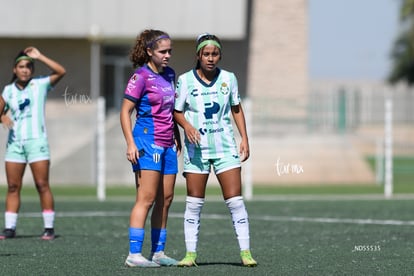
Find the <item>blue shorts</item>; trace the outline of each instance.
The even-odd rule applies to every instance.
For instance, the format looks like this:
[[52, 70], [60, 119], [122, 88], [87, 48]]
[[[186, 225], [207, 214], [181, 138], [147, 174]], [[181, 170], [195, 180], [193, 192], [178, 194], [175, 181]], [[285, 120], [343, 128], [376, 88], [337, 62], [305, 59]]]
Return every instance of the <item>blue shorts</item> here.
[[8, 142], [5, 157], [5, 162], [26, 163], [31, 163], [46, 160], [50, 160], [49, 144], [47, 138], [43, 137], [44, 138], [31, 139], [19, 141], [14, 141]]
[[205, 159], [198, 157], [188, 158], [188, 156], [184, 155], [184, 174], [188, 173], [209, 174], [212, 166], [216, 175], [228, 170], [241, 167], [241, 162], [239, 157], [240, 156], [236, 155], [229, 154], [222, 158]]
[[166, 147], [158, 146], [154, 144], [150, 141], [139, 137], [134, 137], [135, 143], [139, 151], [139, 158], [137, 164], [131, 166], [134, 172], [141, 170], [151, 170], [158, 171], [165, 175], [172, 174], [177, 174], [178, 170], [178, 164], [176, 146]]

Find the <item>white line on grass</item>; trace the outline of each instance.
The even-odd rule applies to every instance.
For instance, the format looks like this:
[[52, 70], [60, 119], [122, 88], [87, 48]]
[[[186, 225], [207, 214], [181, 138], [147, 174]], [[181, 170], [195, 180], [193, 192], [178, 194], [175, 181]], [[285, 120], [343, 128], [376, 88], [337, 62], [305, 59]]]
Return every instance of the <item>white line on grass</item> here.
[[[250, 220], [275, 221], [303, 222], [320, 223], [343, 223], [350, 224], [373, 225], [389, 225], [410, 226], [414, 226], [414, 221], [392, 220], [368, 219], [333, 218], [304, 217], [275, 216], [250, 216]], [[77, 212], [57, 212], [56, 217], [104, 217], [128, 217], [130, 214], [130, 212], [118, 211], [81, 211]], [[223, 220], [228, 220], [230, 219], [229, 215], [211, 214], [202, 214], [202, 218], [208, 219]], [[19, 214], [20, 217], [41, 217], [41, 213], [28, 212]], [[170, 213], [169, 216], [171, 218], [183, 218], [183, 213]]]

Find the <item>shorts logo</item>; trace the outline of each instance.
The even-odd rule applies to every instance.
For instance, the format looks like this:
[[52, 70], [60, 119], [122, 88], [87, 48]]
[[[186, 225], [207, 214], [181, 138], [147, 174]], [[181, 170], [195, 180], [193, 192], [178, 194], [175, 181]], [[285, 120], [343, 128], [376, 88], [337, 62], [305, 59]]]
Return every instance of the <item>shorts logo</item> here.
[[190, 160], [188, 158], [184, 158], [184, 162], [186, 165], [190, 164]]
[[153, 156], [153, 162], [155, 163], [159, 163], [160, 161], [160, 154], [158, 153], [154, 153]]

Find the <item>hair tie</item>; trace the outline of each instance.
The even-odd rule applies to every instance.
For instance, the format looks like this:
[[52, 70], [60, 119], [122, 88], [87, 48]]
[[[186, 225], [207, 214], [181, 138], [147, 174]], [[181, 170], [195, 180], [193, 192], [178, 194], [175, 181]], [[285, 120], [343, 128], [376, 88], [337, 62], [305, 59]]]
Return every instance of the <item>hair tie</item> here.
[[220, 49], [221, 51], [221, 46], [217, 41], [213, 40], [206, 40], [202, 42], [197, 46], [196, 51], [198, 53], [200, 49], [207, 45], [213, 45]]
[[162, 35], [153, 40], [149, 43], [147, 44], [147, 48], [152, 48], [152, 47], [154, 44], [155, 43], [160, 40], [163, 39], [169, 39], [171, 38], [167, 35]]
[[16, 64], [21, 61], [24, 60], [30, 60], [28, 61], [33, 62], [33, 59], [31, 57], [27, 56], [22, 56], [18, 57], [15, 61], [15, 65]]

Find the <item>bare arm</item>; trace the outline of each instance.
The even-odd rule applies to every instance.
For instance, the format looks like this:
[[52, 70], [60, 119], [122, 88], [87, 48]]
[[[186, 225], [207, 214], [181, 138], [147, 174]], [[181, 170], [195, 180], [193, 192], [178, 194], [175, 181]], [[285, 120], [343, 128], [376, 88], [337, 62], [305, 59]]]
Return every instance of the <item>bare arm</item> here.
[[189, 141], [194, 144], [198, 144], [200, 140], [200, 134], [198, 130], [196, 129], [185, 119], [184, 114], [185, 113], [175, 110], [174, 111], [174, 119], [184, 130], [186, 136]]
[[43, 63], [49, 68], [53, 71], [50, 75], [50, 81], [52, 86], [54, 85], [65, 75], [66, 71], [64, 67], [55, 61], [49, 58], [40, 52], [37, 48], [33, 47], [29, 47], [24, 50], [24, 51], [28, 56]]
[[132, 134], [131, 117], [133, 111], [135, 107], [135, 103], [127, 99], [123, 99], [120, 115], [121, 129], [122, 127], [123, 134], [127, 144], [127, 150], [126, 152], [127, 158], [132, 164], [136, 164], [139, 157], [139, 153], [137, 148]]
[[234, 106], [231, 107], [231, 111], [238, 130], [241, 137], [240, 149], [241, 161], [245, 161], [249, 158], [250, 154], [249, 149], [249, 145], [247, 131], [244, 113], [241, 104]]
[[0, 94], [0, 123], [2, 123], [5, 128], [11, 129], [13, 126], [13, 122], [7, 114], [6, 115], [7, 111], [5, 108], [6, 104], [2, 96]]
[[181, 137], [179, 130], [178, 124], [174, 121], [174, 133], [175, 143], [177, 150], [177, 155], [179, 156], [181, 152], [182, 148]]

